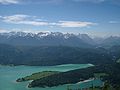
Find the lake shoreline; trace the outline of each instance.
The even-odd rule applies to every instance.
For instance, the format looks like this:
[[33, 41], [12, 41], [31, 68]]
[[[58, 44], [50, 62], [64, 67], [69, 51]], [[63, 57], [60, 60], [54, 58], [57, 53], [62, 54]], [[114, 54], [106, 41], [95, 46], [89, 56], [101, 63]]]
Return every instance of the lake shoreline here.
[[37, 66], [35, 67], [39, 66], [38, 67], [40, 66], [43, 67], [41, 66], [46, 67], [47, 67], [51, 66], [49, 67], [54, 66], [58, 66], [71, 65], [81, 65], [79, 64], [83, 65], [87, 65], [94, 66], [94, 64], [86, 63], [75, 64], [71, 64], [67, 63], [69, 64], [63, 64], [51, 65], [24, 65], [26, 64], [22, 65], [24, 64], [19, 65], [9, 64], [0, 64], [0, 66], [8, 66], [12, 67], [19, 66], [34, 66], [32, 67]]
[[[15, 83], [12, 82], [14, 81], [18, 78], [27, 76], [32, 74], [33, 73], [45, 71], [47, 70], [48, 71], [52, 71], [50, 70], [55, 71], [59, 71], [63, 72], [76, 69], [83, 68], [91, 66], [87, 64], [77, 64], [67, 65], [69, 64], [65, 65], [61, 66], [62, 65], [56, 66], [23, 66], [25, 65], [18, 66], [14, 66], [12, 67], [8, 65], [7, 66], [5, 65], [0, 65], [0, 73], [1, 71], [0, 76], [1, 76], [0, 79], [1, 79], [0, 84], [1, 85], [0, 89], [3, 90], [9, 88], [9, 90], [14, 90], [12, 89], [19, 90], [27, 90], [27, 88], [26, 87], [29, 82]], [[67, 85], [61, 85], [63, 86], [51, 87], [53, 88], [48, 88], [47, 89], [51, 90], [65, 90], [66, 86]], [[41, 89], [43, 88], [31, 88], [31, 90], [46, 90], [46, 89], [46, 88]]]

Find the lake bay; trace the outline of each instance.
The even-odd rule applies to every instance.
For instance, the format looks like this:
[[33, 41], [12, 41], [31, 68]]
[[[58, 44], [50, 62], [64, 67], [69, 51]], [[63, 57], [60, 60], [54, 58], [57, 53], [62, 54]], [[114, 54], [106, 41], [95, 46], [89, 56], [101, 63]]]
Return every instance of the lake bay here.
[[63, 72], [76, 69], [85, 68], [92, 66], [94, 65], [90, 64], [64, 64], [64, 65], [48, 66], [2, 66], [1, 64], [0, 69], [0, 90], [66, 90], [67, 86], [65, 85], [55, 87], [49, 88], [27, 88], [28, 82], [19, 82], [21, 83], [16, 82], [16, 79], [30, 75], [33, 73], [44, 71], [59, 71]]

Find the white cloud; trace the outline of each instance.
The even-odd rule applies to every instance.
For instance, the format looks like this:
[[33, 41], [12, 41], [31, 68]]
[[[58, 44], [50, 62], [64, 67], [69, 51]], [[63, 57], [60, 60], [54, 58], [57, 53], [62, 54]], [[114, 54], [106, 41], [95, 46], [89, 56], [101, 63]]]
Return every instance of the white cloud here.
[[0, 0], [0, 4], [8, 5], [11, 4], [20, 4], [18, 3], [23, 4], [39, 4], [52, 3], [58, 3], [63, 0]]
[[28, 15], [24, 15], [20, 14], [19, 16], [19, 14], [17, 15], [7, 16], [3, 17], [4, 21], [7, 22], [13, 23], [18, 21], [22, 21], [26, 19], [26, 18], [30, 18], [29, 17]]
[[18, 24], [32, 25], [35, 26], [41, 26], [48, 25], [48, 23], [43, 21], [36, 21], [35, 17], [33, 16], [31, 16], [19, 14], [17, 15], [15, 15], [2, 17], [2, 21], [7, 23]]
[[78, 28], [87, 27], [92, 25], [96, 25], [96, 23], [88, 22], [75, 21], [60, 21], [57, 23], [55, 24], [61, 27], [80, 27]]
[[38, 18], [36, 16], [32, 16], [21, 14], [16, 14], [18, 15], [6, 16], [0, 16], [0, 20], [3, 20], [1, 21], [9, 24], [21, 24], [26, 25], [41, 26], [46, 26], [55, 27], [53, 26], [62, 27], [79, 27], [77, 28], [88, 27], [94, 25], [96, 25], [96, 23], [90, 22], [76, 21], [63, 21], [53, 22], [49, 22], [49, 21]]
[[0, 4], [8, 5], [11, 4], [59, 4], [65, 1], [63, 0], [0, 0]]
[[116, 24], [120, 22], [117, 21], [109, 21], [110, 24]]
[[0, 0], [0, 4], [18, 4], [19, 2], [19, 0]]

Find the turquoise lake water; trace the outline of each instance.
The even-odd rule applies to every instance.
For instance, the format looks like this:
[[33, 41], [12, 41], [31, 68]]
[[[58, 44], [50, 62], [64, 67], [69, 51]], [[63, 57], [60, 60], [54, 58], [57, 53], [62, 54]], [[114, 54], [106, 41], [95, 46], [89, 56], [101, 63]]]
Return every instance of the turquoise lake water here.
[[19, 82], [21, 83], [16, 82], [16, 79], [26, 76], [31, 75], [32, 73], [44, 71], [59, 71], [63, 72], [76, 69], [84, 68], [89, 67], [94, 65], [88, 64], [67, 64], [65, 65], [49, 66], [12, 66], [14, 67], [8, 66], [0, 66], [0, 90], [66, 90], [67, 86], [65, 85], [55, 87], [51, 88], [27, 88], [28, 82]]

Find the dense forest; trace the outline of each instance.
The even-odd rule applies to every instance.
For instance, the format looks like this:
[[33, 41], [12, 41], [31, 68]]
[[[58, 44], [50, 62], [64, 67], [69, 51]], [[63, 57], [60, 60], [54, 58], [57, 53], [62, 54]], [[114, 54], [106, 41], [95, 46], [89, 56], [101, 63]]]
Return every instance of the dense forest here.
[[119, 59], [120, 57], [120, 46], [115, 46], [108, 49], [102, 48], [103, 47], [87, 48], [72, 47], [64, 46], [41, 46], [37, 47], [17, 46], [13, 46], [2, 44], [0, 44], [0, 64], [5, 64], [22, 65], [42, 65], [46, 66], [45, 65], [49, 66], [51, 65], [68, 64], [73, 64], [77, 63], [80, 64], [85, 63], [90, 63], [95, 65], [105, 63], [110, 63], [115, 61]]
[[28, 87], [46, 87], [46, 86], [50, 87], [66, 84], [74, 84], [80, 81], [81, 80], [85, 80], [91, 78], [93, 78], [95, 73], [104, 73], [107, 75], [103, 77], [102, 78], [103, 81], [108, 83], [114, 88], [116, 89], [114, 90], [119, 90], [120, 88], [120, 75], [119, 70], [120, 72], [119, 68], [120, 70], [120, 63], [113, 63], [111, 64], [105, 64], [96, 66], [83, 69], [79, 69], [65, 72], [63, 72], [56, 74], [50, 76], [35, 80], [30, 83]]

